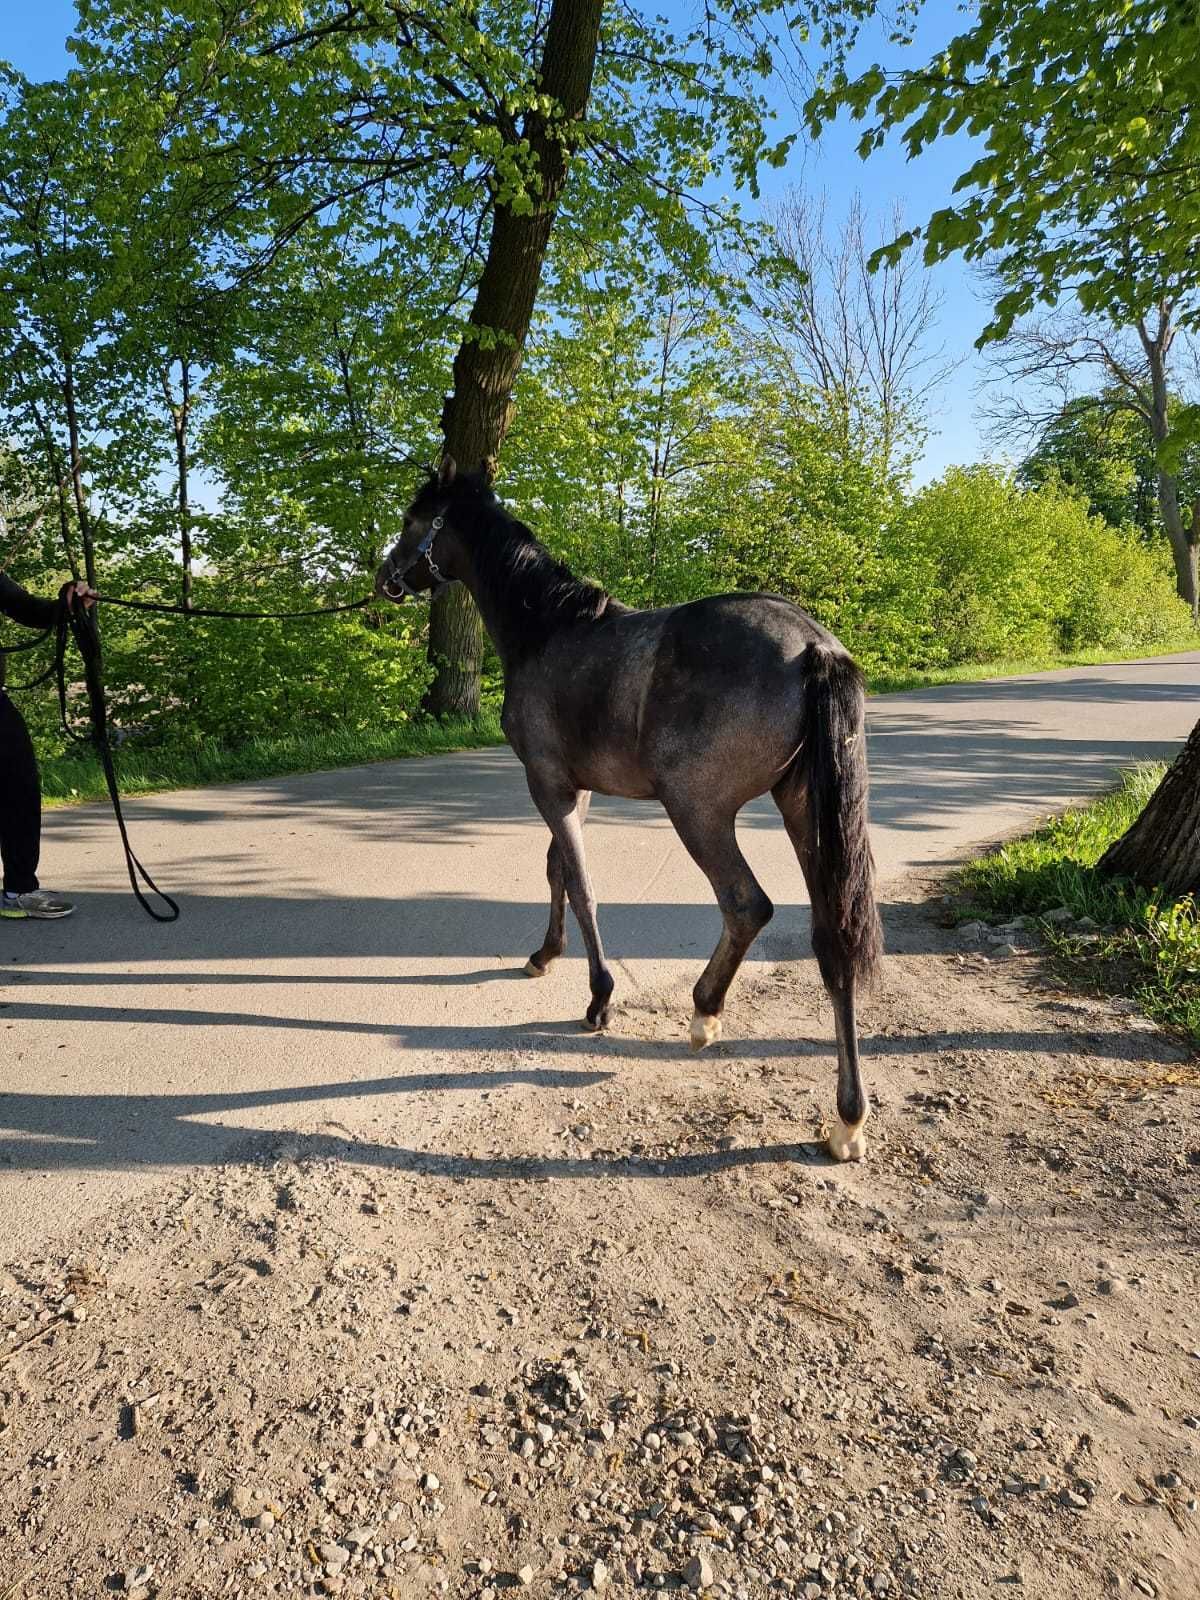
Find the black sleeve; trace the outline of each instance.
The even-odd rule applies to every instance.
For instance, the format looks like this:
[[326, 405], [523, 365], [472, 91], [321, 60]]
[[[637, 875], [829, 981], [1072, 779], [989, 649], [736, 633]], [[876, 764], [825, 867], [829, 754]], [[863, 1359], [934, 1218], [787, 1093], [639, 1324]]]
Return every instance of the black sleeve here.
[[22, 626], [40, 629], [53, 625], [57, 615], [58, 599], [44, 599], [31, 595], [0, 570], [0, 613], [10, 618]]

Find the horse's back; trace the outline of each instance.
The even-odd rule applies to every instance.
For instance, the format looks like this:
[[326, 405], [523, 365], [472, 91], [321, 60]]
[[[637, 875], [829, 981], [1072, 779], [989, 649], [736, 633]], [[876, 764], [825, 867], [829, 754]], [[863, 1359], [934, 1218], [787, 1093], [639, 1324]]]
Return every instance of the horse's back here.
[[633, 797], [668, 797], [686, 772], [689, 785], [701, 784], [739, 803], [772, 787], [799, 744], [806, 651], [813, 645], [841, 655], [844, 648], [822, 625], [790, 601], [776, 595], [732, 593], [656, 610], [615, 609], [603, 618], [563, 630], [538, 663], [513, 686], [518, 703], [507, 726], [522, 760], [561, 760], [577, 787]]

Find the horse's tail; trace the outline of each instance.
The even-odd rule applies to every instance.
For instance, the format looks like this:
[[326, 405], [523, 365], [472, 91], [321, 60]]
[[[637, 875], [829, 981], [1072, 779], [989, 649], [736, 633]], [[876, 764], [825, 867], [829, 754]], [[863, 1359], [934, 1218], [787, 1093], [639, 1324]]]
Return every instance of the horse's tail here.
[[866, 759], [864, 682], [859, 668], [845, 652], [814, 641], [802, 656], [803, 688], [801, 743], [789, 775], [804, 794], [804, 865], [813, 904], [813, 943], [822, 967], [840, 988], [848, 980], [870, 981], [876, 973], [882, 952], [882, 933], [874, 892], [874, 866], [868, 830], [868, 776]]

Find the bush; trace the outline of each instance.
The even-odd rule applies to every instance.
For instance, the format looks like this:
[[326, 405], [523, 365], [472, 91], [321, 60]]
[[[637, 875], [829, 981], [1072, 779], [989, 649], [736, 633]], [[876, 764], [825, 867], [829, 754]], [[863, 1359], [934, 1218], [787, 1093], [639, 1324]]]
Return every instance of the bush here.
[[1006, 471], [988, 466], [953, 469], [913, 497], [891, 522], [884, 535], [880, 643], [890, 664], [924, 667], [1052, 654], [1090, 648], [1136, 649], [1184, 634], [1189, 623], [1186, 607], [1177, 598], [1162, 548], [1152, 549], [1089, 513], [1082, 499], [1056, 484], [1021, 490]]

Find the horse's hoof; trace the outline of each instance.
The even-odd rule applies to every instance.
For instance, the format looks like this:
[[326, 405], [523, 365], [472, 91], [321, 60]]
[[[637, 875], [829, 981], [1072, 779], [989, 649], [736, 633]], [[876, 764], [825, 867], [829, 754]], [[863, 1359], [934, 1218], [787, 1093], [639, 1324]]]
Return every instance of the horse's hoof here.
[[697, 1011], [693, 1014], [689, 1034], [691, 1048], [698, 1052], [710, 1044], [719, 1040], [722, 1035], [722, 1022], [719, 1016], [706, 1016]]
[[584, 1031], [595, 1033], [600, 1033], [606, 1030], [609, 1020], [609, 1009], [607, 1004], [595, 1014], [590, 1008], [581, 1025]]
[[857, 1161], [865, 1158], [867, 1149], [864, 1129], [865, 1121], [851, 1127], [839, 1120], [827, 1138], [827, 1148], [831, 1156], [839, 1162]]
[[538, 965], [532, 957], [525, 964], [522, 970], [525, 975], [531, 978], [541, 978], [547, 976], [549, 971], [549, 964], [544, 966]]

